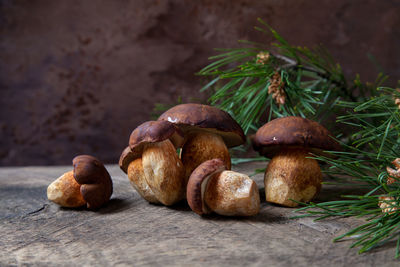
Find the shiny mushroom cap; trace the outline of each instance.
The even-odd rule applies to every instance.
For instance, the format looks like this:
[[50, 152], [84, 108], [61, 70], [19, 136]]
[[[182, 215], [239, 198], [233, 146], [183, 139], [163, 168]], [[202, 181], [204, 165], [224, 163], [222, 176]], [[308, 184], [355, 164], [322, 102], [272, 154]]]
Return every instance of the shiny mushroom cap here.
[[232, 147], [240, 145], [245, 142], [245, 136], [243, 131], [239, 124], [226, 112], [215, 107], [199, 104], [190, 103], [178, 105], [168, 110], [161, 115], [158, 120], [161, 121], [168, 121], [179, 126], [185, 134], [190, 132], [201, 131], [206, 131], [220, 135], [223, 139], [227, 147]]
[[90, 209], [96, 209], [100, 207], [107, 202], [108, 202], [112, 194], [113, 188], [112, 182], [111, 178], [109, 174], [102, 163], [96, 158], [92, 156], [86, 155], [81, 155], [73, 158], [73, 175], [77, 183], [81, 185], [80, 190], [82, 196], [87, 203], [87, 207]]
[[[183, 143], [184, 139], [183, 134], [179, 128], [175, 125], [167, 121], [148, 121], [138, 126], [130, 135], [129, 143], [130, 151], [126, 148], [123, 152], [120, 159], [120, 163], [129, 163], [130, 161], [122, 157], [128, 157], [132, 160], [136, 158], [141, 157], [145, 144], [152, 143], [157, 143], [169, 139], [176, 148], [181, 147]], [[123, 170], [128, 168], [124, 164]]]
[[209, 213], [211, 212], [207, 207], [204, 200], [204, 196], [207, 186], [209, 179], [227, 169], [221, 159], [213, 159], [207, 161], [203, 163], [194, 170], [189, 179], [187, 187], [187, 200], [190, 207], [193, 211], [200, 215]]
[[276, 119], [267, 123], [258, 130], [255, 136], [252, 136], [252, 140], [253, 148], [260, 153], [260, 154], [271, 158], [275, 153], [286, 147], [296, 147], [305, 148], [311, 152], [317, 154], [324, 154], [323, 151], [340, 151], [341, 148], [338, 142], [334, 139], [332, 134], [328, 130], [318, 123], [301, 117], [290, 116]]

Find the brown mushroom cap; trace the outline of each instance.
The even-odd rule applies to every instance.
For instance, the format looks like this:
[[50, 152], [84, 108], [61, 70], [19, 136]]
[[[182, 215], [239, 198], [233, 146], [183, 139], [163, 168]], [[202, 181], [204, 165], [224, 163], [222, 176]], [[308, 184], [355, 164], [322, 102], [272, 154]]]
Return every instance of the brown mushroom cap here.
[[125, 149], [120, 158], [120, 163], [128, 163], [132, 160], [141, 156], [143, 152], [144, 145], [148, 143], [154, 143], [163, 141], [169, 139], [173, 143], [175, 147], [181, 147], [183, 143], [184, 139], [183, 134], [179, 128], [175, 125], [167, 121], [148, 121], [138, 126], [131, 134], [129, 141], [129, 146], [131, 150], [132, 155]]
[[318, 123], [301, 117], [289, 116], [291, 117], [278, 118], [267, 123], [258, 130], [255, 136], [252, 137], [253, 148], [262, 155], [269, 157], [271, 157], [283, 147], [300, 147], [305, 148], [316, 154], [323, 154], [323, 150], [330, 151], [340, 151], [341, 148], [338, 142], [334, 139], [332, 134], [328, 130]]
[[190, 103], [178, 105], [168, 110], [161, 115], [158, 120], [161, 121], [168, 121], [178, 125], [185, 133], [192, 131], [208, 131], [220, 135], [223, 139], [227, 147], [232, 147], [240, 145], [245, 142], [245, 136], [243, 131], [239, 124], [226, 112], [215, 107], [199, 104]]
[[81, 185], [80, 190], [81, 194], [87, 203], [87, 207], [90, 209], [96, 209], [100, 207], [109, 200], [112, 194], [113, 188], [112, 182], [111, 178], [109, 174], [102, 163], [96, 158], [88, 155], [81, 155], [73, 158], [73, 164], [74, 168], [73, 173], [75, 180]]
[[195, 212], [200, 215], [209, 213], [210, 211], [207, 207], [204, 201], [204, 195], [207, 185], [209, 179], [214, 175], [226, 170], [226, 167], [221, 159], [213, 159], [204, 162], [195, 169], [191, 175], [188, 182], [187, 189], [187, 201], [191, 209]]

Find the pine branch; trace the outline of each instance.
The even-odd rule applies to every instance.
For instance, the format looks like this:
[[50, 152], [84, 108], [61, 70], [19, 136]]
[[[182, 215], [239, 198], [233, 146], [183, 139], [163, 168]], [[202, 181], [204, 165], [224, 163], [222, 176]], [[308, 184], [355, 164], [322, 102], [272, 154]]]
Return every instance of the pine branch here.
[[339, 122], [351, 124], [359, 130], [352, 134], [352, 146], [346, 146], [346, 152], [335, 153], [338, 157], [334, 159], [320, 156], [315, 159], [329, 163], [329, 174], [335, 176], [348, 177], [351, 182], [338, 180], [337, 184], [354, 188], [363, 186], [369, 190], [366, 194], [358, 196], [343, 196], [343, 200], [308, 204], [302, 203], [305, 207], [296, 210], [307, 213], [300, 216], [318, 216], [317, 220], [335, 216], [350, 217], [348, 216], [366, 217], [366, 223], [336, 238], [335, 242], [351, 236], [354, 240], [352, 247], [360, 246], [359, 252], [362, 253], [384, 244], [397, 237], [396, 258], [400, 256], [399, 244], [400, 236], [400, 180], [397, 176], [397, 166], [392, 169], [392, 161], [399, 157], [400, 141], [399, 137], [400, 123], [400, 115], [399, 106], [395, 103], [400, 96], [398, 90], [387, 88], [378, 88], [376, 95], [366, 102], [341, 102], [340, 104], [347, 108], [351, 107], [352, 111], [345, 116], [339, 117]]
[[[247, 133], [273, 118], [287, 116], [296, 116], [307, 117], [316, 121], [320, 121], [333, 114], [341, 114], [343, 110], [338, 109], [337, 103], [339, 99], [351, 101], [357, 100], [352, 94], [354, 88], [364, 84], [360, 83], [349, 87], [339, 64], [335, 62], [326, 49], [321, 46], [312, 49], [292, 46], [274, 30], [260, 19], [259, 21], [266, 28], [256, 27], [259, 31], [273, 36], [276, 41], [273, 45], [277, 51], [273, 51], [264, 45], [247, 42], [242, 42], [250, 46], [236, 49], [218, 49], [224, 52], [209, 59], [216, 60], [201, 70], [197, 74], [213, 77], [212, 81], [202, 88], [202, 90], [213, 90], [213, 95], [209, 98], [210, 103], [230, 113], [242, 126]], [[370, 87], [364, 86], [362, 97], [369, 93]], [[282, 84], [278, 89], [277, 80]]]
[[273, 56], [279, 59], [286, 61], [289, 64], [281, 66], [281, 68], [286, 69], [302, 70], [315, 73], [317, 75], [321, 78], [327, 80], [331, 81], [339, 90], [343, 91], [350, 100], [355, 101], [356, 101], [356, 98], [351, 93], [355, 87], [354, 86], [349, 90], [344, 80], [337, 80], [333, 77], [331, 77], [329, 72], [324, 72], [309, 66], [305, 66], [294, 60], [285, 56], [273, 53], [271, 53]]

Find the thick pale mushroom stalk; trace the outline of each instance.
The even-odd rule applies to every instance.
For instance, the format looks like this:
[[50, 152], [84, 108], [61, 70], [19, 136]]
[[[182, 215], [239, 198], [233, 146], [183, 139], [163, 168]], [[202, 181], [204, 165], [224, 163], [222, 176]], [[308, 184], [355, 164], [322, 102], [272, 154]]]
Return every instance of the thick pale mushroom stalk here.
[[180, 157], [185, 168], [185, 176], [187, 181], [193, 171], [193, 170], [197, 168], [200, 164], [206, 161], [211, 159], [218, 158], [222, 159], [227, 169], [231, 170], [231, 161], [229, 152], [227, 147], [223, 139], [220, 135], [209, 132], [204, 131], [192, 132], [194, 133], [189, 134], [182, 148], [181, 152]]
[[276, 154], [269, 163], [265, 175], [264, 180], [266, 199], [269, 203], [270, 202], [290, 207], [295, 207], [299, 204], [294, 201], [307, 202], [314, 198], [321, 189], [322, 175], [317, 160], [309, 158], [311, 156], [306, 149], [283, 149]]
[[232, 171], [224, 171], [213, 176], [208, 183], [204, 195], [204, 201], [208, 208], [218, 214], [228, 216], [250, 216], [255, 215], [259, 212], [260, 206], [260, 200], [258, 188], [255, 182], [246, 175], [244, 174]]
[[157, 204], [161, 202], [158, 200], [149, 186], [145, 177], [145, 175], [142, 164], [142, 158], [137, 158], [130, 163], [127, 170], [127, 174], [131, 184], [140, 195], [146, 200], [151, 203]]
[[145, 145], [142, 156], [142, 160], [143, 172], [147, 183], [153, 193], [160, 202], [165, 205], [171, 205], [184, 198], [186, 181], [183, 179], [184, 173], [184, 167], [176, 152], [174, 145], [168, 140], [168, 139], [157, 143], [149, 143]]
[[80, 184], [78, 184], [73, 176], [73, 171], [68, 171], [70, 172], [65, 173], [49, 185], [47, 189], [47, 196], [49, 200], [63, 207], [79, 207], [87, 204], [83, 198], [80, 192]]
[[174, 146], [169, 139], [155, 143], [147, 143], [142, 146], [140, 157], [135, 158], [136, 156], [128, 146], [123, 152], [120, 159], [120, 165], [123, 171], [127, 173], [130, 183], [141, 196], [150, 203], [161, 203], [165, 205], [171, 205], [183, 198], [185, 193], [184, 168], [177, 154]]

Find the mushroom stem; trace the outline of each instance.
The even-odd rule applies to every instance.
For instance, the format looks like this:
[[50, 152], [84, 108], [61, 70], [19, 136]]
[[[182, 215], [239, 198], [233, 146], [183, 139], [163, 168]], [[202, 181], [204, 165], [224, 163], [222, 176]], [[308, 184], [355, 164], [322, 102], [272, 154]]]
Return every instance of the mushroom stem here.
[[247, 176], [247, 175], [232, 171], [225, 171], [213, 175], [208, 182], [205, 190], [204, 199], [206, 205], [208, 209], [218, 214], [228, 216], [252, 216], [258, 214], [260, 207], [260, 200], [258, 188], [255, 182]]
[[210, 132], [201, 131], [203, 132], [194, 132], [189, 135], [186, 140], [182, 148], [180, 155], [182, 162], [185, 167], [185, 171], [186, 183], [189, 178], [194, 169], [195, 169], [202, 163], [206, 161], [211, 159], [218, 158], [222, 159], [227, 169], [230, 170], [231, 168], [231, 161], [229, 152], [227, 147], [221, 136]]
[[82, 206], [86, 204], [86, 202], [83, 198], [80, 192], [80, 184], [77, 183], [73, 175], [73, 171], [68, 171], [70, 172], [65, 173], [49, 185], [47, 189], [47, 196], [49, 200], [64, 207], [78, 207]]
[[149, 186], [146, 180], [142, 164], [142, 160], [141, 158], [137, 158], [130, 163], [127, 170], [127, 174], [131, 184], [140, 195], [146, 200], [151, 203], [156, 203], [154, 204], [160, 203]]
[[177, 154], [174, 146], [169, 139], [156, 143], [148, 143], [145, 147], [142, 156], [142, 161], [143, 171], [145, 175], [146, 181], [153, 193], [160, 202], [165, 205], [171, 205], [179, 201], [184, 198], [186, 185], [183, 175], [184, 175], [184, 168], [182, 163]]
[[310, 157], [308, 150], [301, 148], [285, 148], [276, 154], [269, 163], [265, 173], [264, 180], [266, 199], [267, 201], [289, 207], [295, 207], [299, 204], [291, 200], [302, 202], [307, 202], [314, 198], [321, 189], [322, 176], [320, 168], [317, 161], [307, 157]]

